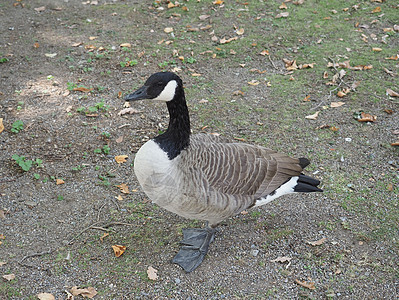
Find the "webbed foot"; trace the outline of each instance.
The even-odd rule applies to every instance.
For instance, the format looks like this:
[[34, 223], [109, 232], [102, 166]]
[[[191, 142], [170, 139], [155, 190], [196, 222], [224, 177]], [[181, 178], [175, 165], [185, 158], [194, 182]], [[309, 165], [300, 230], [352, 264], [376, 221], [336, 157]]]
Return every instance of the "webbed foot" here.
[[183, 240], [179, 243], [183, 244], [183, 245], [177, 255], [173, 258], [172, 262], [177, 264], [181, 266], [186, 272], [191, 272], [197, 268], [202, 262], [208, 251], [209, 245], [213, 241], [215, 233], [215, 229], [208, 228], [202, 229], [190, 228], [188, 229], [183, 229]]

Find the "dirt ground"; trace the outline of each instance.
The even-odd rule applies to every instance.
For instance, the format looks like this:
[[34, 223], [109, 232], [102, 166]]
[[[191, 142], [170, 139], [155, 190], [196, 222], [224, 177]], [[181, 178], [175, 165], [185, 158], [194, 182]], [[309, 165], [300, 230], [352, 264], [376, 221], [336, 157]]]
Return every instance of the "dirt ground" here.
[[[324, 124], [322, 120], [310, 121], [304, 118], [305, 110], [302, 104], [292, 111], [292, 103], [260, 86], [253, 86], [242, 96], [232, 96], [232, 91], [240, 89], [253, 79], [253, 74], [238, 64], [240, 60], [271, 75], [285, 73], [282, 60], [269, 61], [245, 48], [234, 57], [219, 60], [200, 53], [216, 47], [205, 32], [198, 34], [208, 41], [194, 44], [188, 36], [178, 36], [177, 28], [188, 30], [183, 9], [169, 16], [153, 1], [98, 1], [3, 0], [0, 5], [0, 56], [8, 60], [0, 64], [0, 114], [5, 128], [0, 137], [0, 276], [14, 274], [16, 279], [0, 278], [0, 299], [36, 299], [39, 293], [51, 293], [58, 299], [66, 299], [72, 287], [93, 288], [98, 292], [95, 299], [399, 299], [399, 236], [397, 219], [398, 201], [398, 150], [388, 145], [395, 140], [391, 130], [398, 129], [398, 105], [386, 99], [376, 103], [363, 103], [351, 106], [379, 112], [379, 124], [360, 124], [352, 118], [352, 109], [329, 116], [341, 130], [322, 137], [313, 129]], [[121, 95], [139, 87], [148, 76], [159, 70], [179, 67], [187, 92], [193, 131], [218, 132], [231, 139], [239, 138], [297, 156], [311, 156], [309, 174], [322, 180], [325, 193], [289, 196], [226, 221], [222, 224], [203, 264], [194, 272], [187, 274], [170, 260], [178, 251], [182, 228], [203, 225], [199, 222], [185, 220], [151, 204], [141, 190], [133, 172], [134, 154], [144, 142], [166, 128], [168, 119], [165, 107], [158, 103], [137, 103], [134, 115], [118, 115], [124, 104]], [[227, 9], [217, 7], [210, 1], [203, 1], [203, 6], [197, 9], [199, 15], [212, 15], [214, 21], [232, 28], [234, 20]], [[163, 30], [173, 26], [177, 39], [175, 45], [185, 44], [185, 57], [196, 57], [196, 62], [183, 64], [172, 54], [173, 46], [168, 46], [169, 35]], [[24, 172], [12, 155], [23, 156], [34, 163]], [[126, 245], [126, 252], [116, 258], [111, 245]], [[158, 279], [150, 280], [146, 272], [150, 266], [157, 270]], [[114, 156], [127, 155], [127, 162], [117, 165]], [[208, 23], [197, 18], [192, 23], [202, 27]], [[121, 193], [120, 184], [129, 186], [129, 193]], [[23, 130], [12, 125], [18, 120], [23, 121]], [[189, 8], [198, 1], [180, 1]], [[252, 37], [264, 35], [260, 26]], [[383, 109], [393, 109], [393, 115], [382, 113]], [[316, 79], [310, 88], [318, 89]], [[249, 18], [247, 28], [255, 21]], [[325, 105], [314, 101], [314, 107]]]

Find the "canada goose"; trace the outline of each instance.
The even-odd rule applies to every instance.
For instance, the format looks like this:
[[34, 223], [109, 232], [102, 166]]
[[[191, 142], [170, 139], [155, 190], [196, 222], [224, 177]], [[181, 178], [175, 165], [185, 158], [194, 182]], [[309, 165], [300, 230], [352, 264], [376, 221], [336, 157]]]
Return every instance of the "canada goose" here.
[[150, 199], [160, 206], [185, 218], [206, 220], [208, 225], [205, 229], [183, 229], [182, 247], [172, 261], [190, 273], [201, 264], [213, 239], [217, 225], [224, 220], [249, 208], [266, 204], [280, 196], [295, 192], [323, 192], [317, 187], [321, 182], [301, 173], [310, 162], [305, 158], [296, 159], [263, 147], [241, 143], [229, 143], [213, 135], [199, 134], [191, 135], [188, 109], [186, 103], [182, 80], [176, 74], [169, 72], [159, 72], [150, 76], [142, 87], [124, 98], [128, 101], [147, 99], [158, 100], [166, 102], [170, 117], [168, 129], [162, 134], [146, 142], [136, 154], [134, 162], [134, 171], [141, 186]]

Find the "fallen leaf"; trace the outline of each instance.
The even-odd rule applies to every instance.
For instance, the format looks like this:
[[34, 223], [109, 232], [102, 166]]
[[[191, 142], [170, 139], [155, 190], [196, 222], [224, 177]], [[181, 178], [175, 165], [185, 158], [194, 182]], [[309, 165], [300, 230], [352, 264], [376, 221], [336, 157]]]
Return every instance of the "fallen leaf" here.
[[35, 8], [33, 9], [37, 12], [42, 12], [46, 10], [46, 8], [47, 7], [44, 6]]
[[0, 261], [0, 267], [6, 264], [6, 262], [2, 261]]
[[395, 55], [394, 55], [390, 57], [384, 59], [389, 60], [398, 60], [399, 58], [399, 54]]
[[286, 69], [292, 71], [290, 70], [294, 70], [298, 69], [298, 67], [296, 63], [296, 60], [292, 60], [284, 59], [283, 57], [283, 61], [285, 64]]
[[229, 43], [233, 41], [238, 39], [238, 37], [233, 37], [228, 39], [222, 38], [219, 42], [220, 44], [224, 44]]
[[280, 263], [288, 262], [292, 260], [292, 258], [286, 256], [280, 257], [280, 256], [275, 259], [274, 260], [270, 260], [270, 262], [282, 262]]
[[316, 120], [320, 112], [321, 111], [317, 111], [317, 112], [311, 115], [305, 116], [306, 119], [315, 120]]
[[118, 137], [115, 141], [117, 142], [115, 143], [122, 143], [124, 138], [123, 134], [122, 136]]
[[243, 35], [245, 30], [243, 29], [245, 28], [241, 28], [237, 30], [236, 33], [238, 35]]
[[389, 88], [387, 89], [386, 90], [386, 94], [392, 97], [399, 97], [399, 93], [396, 92]]
[[288, 8], [286, 4], [283, 2], [279, 7], [279, 9], [287, 9]]
[[83, 288], [85, 289], [80, 289], [76, 286], [75, 286], [71, 288], [70, 291], [73, 296], [76, 296], [80, 295], [84, 297], [85, 297], [92, 299], [96, 294], [97, 296], [97, 292], [93, 287]]
[[253, 68], [248, 71], [253, 72], [255, 72], [261, 74], [267, 73], [266, 72], [266, 70], [262, 71], [258, 69], [254, 68]]
[[118, 116], [121, 116], [127, 114], [133, 114], [141, 112], [131, 107], [127, 107], [129, 108], [125, 108], [118, 112]]
[[360, 118], [356, 119], [360, 122], [372, 122], [376, 121], [377, 117], [368, 113], [361, 112], [360, 117]]
[[4, 275], [1, 277], [7, 280], [7, 281], [11, 281], [11, 280], [15, 279], [15, 275], [13, 274], [7, 274], [9, 275]]
[[225, 2], [222, 0], [216, 0], [212, 3], [214, 4], [217, 5], [221, 5]]
[[97, 36], [91, 36], [90, 35], [89, 40], [93, 40], [97, 39]]
[[399, 140], [393, 143], [391, 143], [391, 146], [399, 146]]
[[326, 70], [323, 74], [323, 78], [326, 79], [328, 78], [328, 73]]
[[204, 20], [205, 20], [211, 16], [209, 15], [201, 15], [200, 14], [199, 19], [203, 21]]
[[316, 241], [310, 242], [308, 241], [307, 243], [313, 246], [317, 246], [321, 245], [327, 241], [327, 238], [323, 237], [325, 238], [322, 238]]
[[392, 71], [384, 67], [383, 66], [383, 70], [388, 74], [393, 77], [397, 74]]
[[249, 85], [256, 86], [260, 84], [261, 83], [257, 80], [250, 80], [252, 81], [248, 82]]
[[74, 43], [70, 46], [74, 47], [77, 47], [83, 44], [82, 42], [76, 42], [78, 43]]
[[116, 186], [120, 188], [121, 192], [125, 194], [129, 194], [130, 193], [129, 190], [128, 186], [124, 183], [121, 184]]
[[0, 210], [0, 219], [5, 219], [5, 211], [1, 209]]
[[371, 13], [377, 13], [381, 12], [381, 8], [382, 7], [378, 6], [377, 7], [373, 9]]
[[359, 86], [361, 82], [360, 81], [356, 81], [351, 85], [351, 89], [354, 90]]
[[165, 33], [169, 33], [173, 32], [173, 28], [171, 27], [168, 27], [164, 28], [164, 30]]
[[343, 98], [345, 96], [347, 96], [345, 95], [347, 94], [342, 91], [338, 91], [337, 96], [341, 98]]
[[125, 163], [127, 158], [129, 157], [126, 155], [118, 155], [120, 156], [115, 156], [115, 159], [118, 164]]
[[244, 94], [245, 93], [240, 90], [237, 90], [233, 92], [232, 95], [236, 96], [241, 95], [243, 96]]
[[123, 201], [124, 200], [122, 196], [123, 195], [119, 195], [115, 197], [118, 201]]
[[260, 54], [260, 55], [264, 56], [269, 55], [269, 51], [268, 50], [264, 50], [258, 54]]
[[308, 95], [302, 100], [305, 102], [311, 101], [310, 100], [310, 95]]
[[112, 245], [112, 248], [116, 257], [120, 257], [125, 251], [126, 250], [126, 246], [118, 245]]
[[55, 298], [52, 294], [48, 293], [39, 293], [37, 296], [38, 299], [41, 300], [55, 300]]
[[289, 12], [283, 12], [278, 14], [274, 17], [277, 18], [285, 18], [289, 16]]
[[383, 50], [381, 48], [374, 47], [373, 46], [372, 51], [378, 52], [381, 52]]
[[74, 91], [78, 91], [87, 93], [88, 92], [89, 92], [93, 90], [93, 88], [77, 87], [72, 90]]
[[100, 237], [100, 241], [103, 242], [105, 237], [109, 236], [109, 233], [105, 233]]
[[191, 76], [195, 77], [199, 77], [203, 75], [202, 74], [196, 73], [192, 73]]
[[59, 185], [66, 183], [63, 181], [65, 180], [60, 179], [56, 179], [56, 184]]
[[331, 102], [330, 107], [332, 108], [336, 108], [341, 106], [345, 104], [345, 102]]
[[295, 282], [304, 287], [309, 289], [314, 290], [315, 288], [315, 284], [312, 282], [307, 282], [303, 281], [303, 282], [298, 280], [297, 278], [295, 281]]
[[147, 274], [149, 279], [152, 280], [156, 280], [158, 279], [158, 275], [157, 274], [158, 270], [155, 269], [151, 266], [149, 266], [147, 270]]
[[4, 131], [3, 118], [0, 118], [0, 133]]
[[46, 53], [45, 56], [50, 58], [54, 58], [57, 54], [58, 53]]
[[130, 48], [133, 46], [129, 43], [123, 43], [119, 45], [121, 46], [119, 47], [123, 47]]
[[38, 42], [35, 42], [33, 46], [35, 48], [39, 48], [40, 46]]

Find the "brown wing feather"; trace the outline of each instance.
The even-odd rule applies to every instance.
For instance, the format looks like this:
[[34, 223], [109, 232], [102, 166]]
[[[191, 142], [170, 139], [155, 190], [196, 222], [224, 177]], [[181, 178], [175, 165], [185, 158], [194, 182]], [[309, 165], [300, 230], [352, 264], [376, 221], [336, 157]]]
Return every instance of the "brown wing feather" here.
[[298, 159], [291, 158], [286, 155], [277, 152], [263, 147], [240, 143], [225, 143], [215, 142], [204, 135], [199, 136], [195, 135], [190, 144], [190, 151], [187, 151], [187, 159], [193, 163], [193, 167], [202, 171], [204, 178], [209, 184], [213, 188], [225, 194], [234, 195], [251, 196], [255, 200], [263, 196], [268, 195], [293, 176], [298, 176], [302, 170]]

